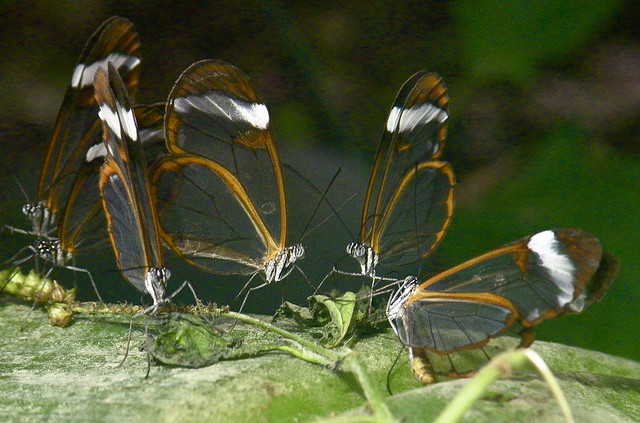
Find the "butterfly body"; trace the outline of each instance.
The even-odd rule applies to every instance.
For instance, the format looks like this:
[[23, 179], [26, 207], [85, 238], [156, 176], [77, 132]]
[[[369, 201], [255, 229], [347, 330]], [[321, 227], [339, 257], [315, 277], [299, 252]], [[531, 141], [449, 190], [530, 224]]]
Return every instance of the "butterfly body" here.
[[360, 264], [361, 274], [370, 277], [375, 277], [375, 268], [377, 267], [379, 259], [378, 255], [372, 247], [366, 243], [352, 242], [347, 245], [346, 252]]
[[62, 248], [60, 240], [56, 238], [52, 239], [39, 238], [36, 241], [33, 249], [37, 255], [55, 266], [64, 266], [73, 259], [73, 253]]
[[418, 269], [421, 263], [440, 242], [450, 222], [453, 211], [453, 190], [456, 182], [450, 164], [439, 160], [446, 137], [446, 125], [448, 118], [448, 99], [447, 90], [441, 78], [437, 74], [421, 71], [409, 78], [399, 90], [390, 110], [378, 147], [365, 194], [358, 239], [346, 245], [346, 253], [356, 261], [360, 269], [357, 273], [344, 272], [334, 269], [330, 274], [334, 272], [360, 275], [372, 278], [372, 286], [380, 278], [375, 270], [381, 267], [386, 272], [392, 271], [406, 274]]
[[[618, 262], [613, 256], [605, 252], [596, 238], [578, 228], [560, 228], [540, 232], [488, 252], [439, 274], [420, 284], [416, 277], [407, 277], [396, 292], [391, 296], [387, 306], [387, 317], [393, 329], [417, 360], [427, 360], [426, 351], [444, 355], [483, 347], [492, 339], [516, 328], [521, 338], [520, 346], [527, 347], [534, 341], [533, 327], [545, 320], [564, 314], [579, 312], [592, 303], [600, 300], [611, 284], [618, 270]], [[425, 364], [416, 363], [415, 368], [426, 368]]]
[[164, 265], [156, 211], [151, 197], [145, 158], [142, 149], [142, 141], [139, 134], [135, 114], [128, 98], [125, 85], [113, 64], [109, 62], [108, 69], [99, 68], [96, 73], [94, 82], [96, 102], [99, 106], [99, 116], [102, 122], [105, 159], [100, 172], [99, 187], [102, 198], [102, 203], [107, 219], [109, 234], [118, 266], [125, 277], [134, 287], [152, 297], [153, 303], [150, 310], [154, 312], [165, 300], [166, 286], [171, 273]]
[[53, 265], [48, 271], [46, 276], [57, 266], [86, 273], [91, 280], [97, 295], [100, 298], [91, 274], [87, 270], [66, 264], [72, 261], [79, 245], [97, 247], [106, 237], [103, 228], [99, 195], [96, 188], [98, 170], [102, 158], [91, 153], [102, 143], [100, 135], [100, 122], [97, 116], [98, 108], [93, 97], [93, 80], [96, 70], [110, 60], [115, 61], [131, 93], [135, 92], [138, 82], [140, 57], [139, 53], [140, 43], [133, 24], [126, 18], [115, 16], [104, 21], [88, 40], [73, 71], [72, 76], [57, 117], [54, 129], [40, 174], [35, 200], [24, 205], [21, 210], [31, 223], [31, 230], [8, 227], [10, 231], [36, 236], [36, 242], [20, 251], [14, 258], [26, 250], [30, 250], [32, 254], [17, 261], [21, 263], [33, 257], [40, 258]]
[[270, 117], [267, 107], [258, 97], [247, 76], [231, 64], [213, 60], [203, 60], [192, 65], [178, 78], [169, 96], [165, 118], [165, 135], [171, 155], [160, 160], [152, 171], [153, 186], [161, 209], [160, 228], [164, 241], [182, 258], [202, 269], [217, 274], [250, 275], [250, 280], [260, 274], [266, 284], [284, 279], [297, 267], [297, 261], [304, 257], [305, 251], [301, 244], [287, 246], [287, 209], [283, 174], [279, 155], [270, 133]]

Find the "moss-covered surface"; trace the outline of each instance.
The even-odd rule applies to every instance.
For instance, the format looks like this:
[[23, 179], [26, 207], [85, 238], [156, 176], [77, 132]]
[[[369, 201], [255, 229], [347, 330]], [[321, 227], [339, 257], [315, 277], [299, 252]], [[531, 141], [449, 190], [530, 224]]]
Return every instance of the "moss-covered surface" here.
[[[64, 329], [49, 324], [44, 313], [37, 309], [31, 312], [28, 305], [5, 302], [0, 307], [0, 352], [0, 420], [8, 422], [72, 422], [76, 421], [109, 422], [279, 422], [308, 421], [345, 412], [362, 412], [365, 400], [355, 378], [339, 371], [311, 364], [281, 352], [272, 352], [246, 359], [220, 362], [208, 367], [193, 369], [152, 365], [148, 379], [144, 378], [147, 367], [146, 354], [137, 348], [144, 340], [142, 319], [135, 330], [130, 355], [122, 367], [116, 367], [124, 355], [129, 316], [75, 314], [75, 323]], [[578, 422], [640, 421], [640, 363], [555, 344], [536, 343], [534, 347], [547, 362], [558, 377]], [[561, 414], [546, 385], [532, 372], [517, 372], [512, 379], [496, 383], [482, 401], [478, 402], [468, 414], [469, 421], [561, 421]], [[421, 388], [409, 372], [404, 353], [391, 375], [391, 387], [394, 395], [387, 400], [399, 421], [431, 421], [466, 381], [462, 380], [444, 382]], [[392, 333], [386, 333], [361, 340], [352, 347], [362, 357], [374, 382], [384, 392], [386, 379], [399, 350], [399, 343]], [[261, 331], [242, 326], [239, 331]]]

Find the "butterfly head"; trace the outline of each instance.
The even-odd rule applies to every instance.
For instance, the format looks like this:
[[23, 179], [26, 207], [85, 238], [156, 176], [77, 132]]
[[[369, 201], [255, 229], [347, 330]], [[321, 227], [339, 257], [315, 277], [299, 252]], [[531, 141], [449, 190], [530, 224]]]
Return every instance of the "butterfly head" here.
[[165, 297], [167, 282], [171, 275], [170, 270], [164, 267], [153, 267], [147, 273], [145, 279], [145, 285], [147, 292], [151, 295], [155, 305], [159, 305], [165, 301]]
[[264, 268], [265, 274], [265, 278], [268, 283], [275, 281], [279, 281], [287, 277], [291, 272], [296, 261], [305, 257], [305, 250], [303, 244], [295, 244], [279, 252], [271, 259], [266, 263]]
[[25, 204], [22, 208], [23, 213], [32, 223], [34, 233], [41, 235], [48, 234], [53, 226], [55, 225], [55, 216], [46, 205], [44, 201], [37, 202], [30, 202]]
[[378, 256], [372, 247], [368, 243], [352, 242], [347, 245], [346, 249], [347, 253], [359, 263], [362, 275], [374, 277], [375, 275], [375, 269], [378, 263]]

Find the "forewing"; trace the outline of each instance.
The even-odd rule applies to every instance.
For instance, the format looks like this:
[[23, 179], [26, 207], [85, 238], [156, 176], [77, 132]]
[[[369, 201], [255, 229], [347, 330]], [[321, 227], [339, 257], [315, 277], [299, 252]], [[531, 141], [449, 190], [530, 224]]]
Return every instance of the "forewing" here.
[[[105, 219], [101, 199], [97, 188], [100, 171], [106, 152], [105, 144], [101, 141], [90, 148], [85, 160], [76, 173], [66, 202], [60, 216], [58, 227], [57, 236], [61, 243], [63, 250], [74, 253], [81, 243], [85, 246], [100, 244], [107, 238]], [[139, 128], [139, 133], [143, 146], [146, 162], [150, 163], [157, 158], [165, 154], [163, 121], [164, 115], [164, 104], [160, 105], [136, 105], [134, 109]]]
[[[138, 129], [138, 135], [143, 147], [145, 161], [148, 167], [152, 165], [154, 161], [168, 153], [165, 143], [164, 132], [164, 115], [165, 103], [157, 103], [150, 105], [134, 105], [134, 111]], [[106, 145], [100, 136], [100, 142], [91, 146], [87, 152], [83, 166], [95, 162], [101, 163], [106, 154]]]
[[[451, 293], [492, 293], [505, 298], [513, 304], [520, 315], [523, 325], [530, 326], [565, 312], [576, 304], [572, 302], [581, 295], [596, 273], [600, 265], [602, 256], [601, 246], [597, 238], [579, 229], [568, 228], [544, 231], [484, 254], [437, 275], [419, 286], [420, 291]], [[608, 272], [607, 281], [614, 276]]]
[[[99, 115], [103, 122], [104, 141], [107, 152], [100, 179], [100, 185], [111, 238], [120, 268], [126, 276], [135, 278], [130, 281], [140, 289], [135, 275], [145, 274], [150, 267], [163, 267], [157, 218], [150, 194], [146, 164], [142, 151], [134, 113], [127, 96], [124, 84], [113, 66], [109, 65], [108, 74], [103, 68], [97, 71], [95, 79], [95, 95], [100, 108]], [[130, 243], [135, 246], [127, 247]], [[120, 248], [125, 248], [121, 253]]]
[[580, 295], [565, 308], [566, 313], [575, 313], [580, 312], [589, 305], [595, 302], [599, 302], [607, 291], [618, 273], [619, 267], [619, 262], [617, 258], [608, 252], [603, 251], [600, 263], [595, 275], [589, 281]]
[[166, 107], [164, 103], [159, 103], [150, 105], [135, 105], [134, 109], [140, 140], [142, 144], [142, 148], [144, 153], [144, 157], [148, 167], [156, 160], [168, 153], [165, 142], [164, 131], [164, 112]]
[[98, 108], [94, 98], [93, 83], [95, 73], [98, 68], [112, 61], [124, 79], [129, 91], [132, 95], [138, 83], [140, 56], [138, 35], [129, 19], [118, 17], [112, 17], [103, 23], [89, 39], [74, 69], [71, 83], [68, 88], [58, 115], [46, 158], [41, 171], [38, 189], [38, 201], [46, 200], [47, 205], [52, 212], [57, 214], [64, 205], [76, 173], [85, 161], [86, 155], [90, 147], [100, 142], [100, 122], [97, 116]]
[[105, 161], [101, 172], [99, 185], [103, 200], [103, 205], [107, 219], [109, 233], [118, 265], [126, 279], [141, 292], [146, 292], [145, 283], [145, 278], [148, 268], [148, 264], [144, 262], [146, 251], [143, 239], [140, 234], [140, 225], [133, 204], [136, 200], [121, 169], [113, 158], [109, 156]]
[[419, 72], [407, 80], [398, 93], [391, 109], [379, 144], [365, 197], [360, 238], [360, 242], [369, 242], [376, 237], [376, 232], [385, 231], [379, 227], [385, 210], [397, 187], [406, 175], [425, 161], [429, 161], [439, 156], [446, 137], [446, 122], [448, 118], [448, 97], [446, 88], [441, 78], [433, 73]]
[[99, 173], [102, 161], [94, 160], [81, 166], [75, 177], [74, 182], [69, 192], [68, 199], [64, 206], [58, 225], [57, 237], [60, 241], [63, 250], [75, 254], [80, 242], [94, 244], [100, 242], [102, 237], [106, 240], [104, 213], [102, 207], [98, 186]]
[[165, 119], [166, 137], [169, 150], [174, 154], [188, 154], [199, 155], [215, 162], [233, 174], [248, 197], [258, 211], [269, 232], [257, 236], [274, 239], [267, 242], [282, 249], [286, 240], [286, 212], [282, 171], [279, 157], [269, 131], [270, 119], [267, 108], [257, 97], [247, 77], [240, 70], [229, 64], [218, 61], [207, 60], [192, 64], [180, 77], [169, 96]]

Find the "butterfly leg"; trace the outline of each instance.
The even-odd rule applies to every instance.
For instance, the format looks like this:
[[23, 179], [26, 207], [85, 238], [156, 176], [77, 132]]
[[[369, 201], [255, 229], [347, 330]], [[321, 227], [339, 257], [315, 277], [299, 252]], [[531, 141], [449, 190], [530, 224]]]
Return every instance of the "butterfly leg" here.
[[97, 286], [89, 270], [82, 268], [70, 265], [67, 265], [62, 267], [73, 271], [86, 273], [88, 276], [99, 301], [103, 304], [104, 302], [101, 296], [98, 291]]
[[17, 275], [20, 274], [21, 270], [19, 267], [14, 267], [10, 272], [10, 273], [6, 279], [1, 283], [0, 284], [0, 292], [4, 291], [8, 284], [10, 284]]
[[252, 292], [256, 290], [264, 287], [270, 284], [270, 282], [266, 281], [254, 287], [248, 288], [249, 285], [257, 274], [258, 273], [254, 273], [251, 277], [245, 284], [241, 290], [233, 300], [234, 303], [241, 294], [246, 291], [246, 293], [239, 309], [239, 313], [241, 313], [249, 296]]
[[141, 348], [144, 346], [146, 353], [146, 357], [147, 365], [146, 372], [144, 378], [145, 380], [149, 377], [152, 359], [151, 355], [148, 351], [147, 342], [148, 344], [149, 337], [148, 328], [148, 324], [149, 323], [145, 324], [145, 342], [141, 347]]
[[195, 301], [197, 307], [201, 314], [204, 314], [204, 312], [202, 308], [201, 309], [202, 302], [197, 295], [194, 288], [193, 287], [189, 282], [190, 281], [185, 280], [180, 286], [180, 287], [173, 292], [169, 297], [165, 299], [165, 303], [171, 300], [180, 292], [186, 287], [188, 287]]
[[43, 299], [41, 295], [43, 292], [46, 281], [49, 277], [55, 266], [52, 266], [45, 274], [41, 279], [41, 283], [39, 287], [33, 291], [33, 303], [25, 320], [25, 324], [20, 328], [21, 332], [25, 328], [28, 321], [32, 313], [35, 309], [39, 301]]
[[[32, 245], [29, 245], [22, 248], [15, 254], [10, 258], [2, 263], [2, 266], [6, 266], [4, 265], [11, 263], [12, 266], [17, 266], [23, 263], [32, 258], [35, 254], [34, 249]], [[19, 256], [27, 250], [31, 250], [32, 253], [27, 256], [22, 258], [18, 260], [16, 260], [18, 256]]]
[[9, 225], [3, 225], [0, 229], [0, 234], [6, 230], [13, 234], [13, 233], [17, 233], [25, 235], [37, 236], [33, 232], [19, 228], [14, 227]]
[[317, 288], [313, 285], [304, 272], [298, 265], [294, 265], [295, 269], [300, 273], [303, 278], [312, 290], [314, 290], [314, 293], [317, 292]]
[[350, 272], [337, 269], [334, 265], [331, 270], [325, 275], [318, 286], [314, 292], [314, 295], [319, 292], [320, 289], [325, 282], [327, 280], [334, 275], [341, 275], [359, 277], [363, 276], [363, 274], [359, 272]]
[[13, 279], [19, 272], [21, 270], [17, 266], [25, 262], [33, 257], [36, 253], [32, 253], [18, 260], [15, 259], [25, 251], [29, 249], [33, 251], [32, 246], [26, 246], [21, 249], [13, 256], [8, 260], [2, 263], [2, 267], [10, 262], [12, 267], [16, 267], [16, 270], [9, 278], [0, 285], [0, 291], [3, 291], [5, 288]]
[[323, 278], [320, 283], [317, 287], [313, 294], [314, 295], [316, 295], [319, 291], [322, 286], [325, 282], [325, 281], [335, 274], [337, 269], [336, 270], [335, 265]]
[[[150, 314], [148, 313], [154, 314], [158, 307], [157, 303], [133, 315], [130, 320], [129, 331], [128, 329], [127, 339], [124, 357], [122, 359], [115, 368], [120, 368], [124, 363], [127, 357], [129, 352], [131, 339], [132, 337], [133, 323], [135, 318], [140, 316]], [[146, 332], [146, 325], [145, 330]]]

